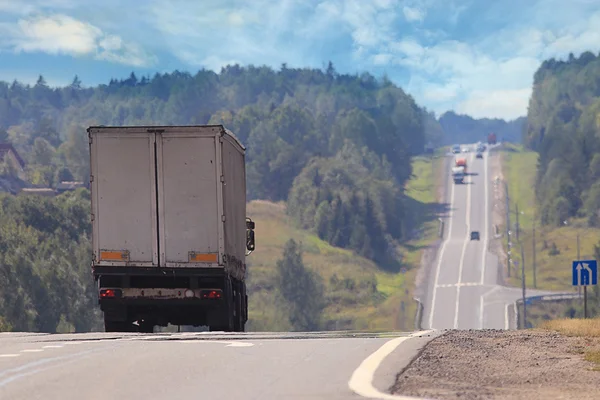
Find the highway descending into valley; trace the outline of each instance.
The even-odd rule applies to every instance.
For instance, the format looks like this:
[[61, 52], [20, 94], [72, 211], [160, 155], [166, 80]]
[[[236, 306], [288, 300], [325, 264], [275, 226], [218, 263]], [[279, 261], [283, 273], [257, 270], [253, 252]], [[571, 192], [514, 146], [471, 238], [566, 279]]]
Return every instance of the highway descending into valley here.
[[[516, 329], [514, 304], [516, 300], [522, 297], [521, 289], [499, 285], [500, 267], [498, 257], [487, 250], [493, 231], [492, 216], [494, 183], [489, 168], [490, 146], [483, 154], [483, 159], [476, 159], [474, 151], [466, 153], [448, 155], [445, 173], [447, 177], [445, 201], [449, 206], [449, 211], [445, 218], [443, 241], [438, 250], [435, 265], [430, 269], [428, 295], [424, 303], [423, 328], [434, 329]], [[467, 161], [467, 175], [463, 184], [455, 184], [450, 173], [451, 164], [456, 157], [465, 157]], [[527, 296], [552, 294], [548, 292], [527, 289]], [[470, 231], [480, 231], [480, 240], [470, 240]]]

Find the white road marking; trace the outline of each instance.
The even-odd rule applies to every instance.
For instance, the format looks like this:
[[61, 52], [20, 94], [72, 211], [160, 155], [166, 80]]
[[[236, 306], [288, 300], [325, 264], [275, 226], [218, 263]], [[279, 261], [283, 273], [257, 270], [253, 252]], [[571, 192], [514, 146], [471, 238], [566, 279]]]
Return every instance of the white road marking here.
[[506, 303], [505, 310], [505, 330], [508, 330], [509, 328], [509, 309], [510, 303]]
[[43, 346], [43, 348], [61, 348], [64, 346], [60, 345], [45, 345], [47, 346]]
[[374, 375], [377, 369], [387, 356], [393, 352], [401, 343], [411, 338], [418, 337], [431, 333], [431, 329], [427, 331], [417, 332], [405, 337], [396, 338], [386, 342], [377, 350], [364, 360], [354, 372], [348, 384], [349, 388], [355, 393], [361, 396], [373, 399], [394, 400], [426, 400], [422, 398], [386, 394], [381, 392], [373, 386], [373, 381]]
[[477, 282], [461, 282], [463, 283], [449, 284], [444, 284], [438, 285], [438, 288], [443, 288], [460, 287], [458, 286], [463, 287], [468, 286], [466, 287], [482, 286]]
[[45, 350], [41, 349], [25, 349], [20, 351], [23, 353], [36, 352], [42, 352]]
[[[471, 186], [473, 183], [472, 176], [468, 183], [466, 205], [465, 209], [466, 211], [466, 215], [465, 219], [467, 230], [466, 236], [464, 243], [459, 263], [459, 270], [457, 292], [456, 297], [454, 325], [454, 329], [458, 329], [459, 306], [460, 302], [460, 292], [464, 262], [464, 258], [466, 253], [466, 249], [469, 242], [470, 236], [470, 223], [471, 201]], [[473, 157], [471, 153], [471, 157], [469, 157], [469, 164], [472, 164]]]
[[482, 265], [481, 284], [484, 284], [485, 277], [486, 257], [488, 242], [488, 233], [489, 228], [488, 223], [488, 215], [489, 211], [488, 206], [488, 158], [487, 155], [484, 159], [484, 222], [484, 237], [483, 244], [482, 261]]
[[[450, 202], [449, 206], [448, 217], [449, 222], [448, 227], [447, 234], [443, 241], [438, 258], [438, 262], [436, 266], [436, 271], [434, 285], [432, 292], [432, 299], [430, 311], [429, 328], [432, 329], [433, 327], [434, 313], [436, 302], [436, 297], [440, 273], [441, 265], [446, 245], [450, 238], [452, 233], [452, 225], [453, 219], [452, 210], [454, 203], [455, 189], [455, 185], [452, 180], [451, 189]], [[448, 173], [444, 170], [444, 174]], [[446, 179], [450, 179], [448, 176]]]
[[225, 348], [226, 347], [249, 347], [254, 346], [254, 343], [237, 341], [212, 340], [195, 339], [192, 339], [188, 340], [178, 340], [179, 342], [186, 343], [213, 343], [226, 344]]
[[[498, 285], [493, 285], [492, 289], [491, 289], [485, 293], [480, 297], [480, 329], [483, 329], [484, 321], [484, 311], [486, 303], [484, 302], [485, 297], [498, 290], [502, 287]], [[493, 304], [491, 303], [487, 303], [487, 305]]]
[[225, 346], [228, 347], [250, 347], [255, 345], [253, 343], [243, 342], [234, 342], [227, 345]]
[[21, 355], [19, 354], [0, 354], [0, 358], [2, 358], [17, 357]]

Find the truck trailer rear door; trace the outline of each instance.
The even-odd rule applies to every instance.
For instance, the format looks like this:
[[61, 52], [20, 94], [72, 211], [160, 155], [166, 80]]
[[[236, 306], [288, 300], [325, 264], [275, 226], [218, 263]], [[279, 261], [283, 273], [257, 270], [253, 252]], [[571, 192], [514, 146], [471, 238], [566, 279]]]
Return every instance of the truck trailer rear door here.
[[179, 127], [165, 130], [157, 135], [158, 184], [160, 256], [161, 267], [218, 267], [223, 241], [221, 162], [219, 137], [220, 131], [215, 127]]
[[139, 129], [94, 127], [89, 129], [92, 195], [93, 255], [95, 265], [118, 266], [132, 265], [137, 266], [158, 266], [155, 162], [154, 149], [155, 135]]

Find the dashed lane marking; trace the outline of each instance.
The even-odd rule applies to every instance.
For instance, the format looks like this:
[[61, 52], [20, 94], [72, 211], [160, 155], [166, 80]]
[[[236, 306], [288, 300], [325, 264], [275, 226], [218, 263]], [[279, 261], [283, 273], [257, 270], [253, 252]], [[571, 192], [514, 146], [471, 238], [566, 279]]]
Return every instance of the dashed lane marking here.
[[480, 283], [476, 282], [460, 282], [462, 283], [450, 284], [441, 284], [436, 286], [439, 288], [448, 288], [463, 287], [467, 286], [468, 287], [473, 287], [477, 286], [481, 287], [492, 286], [494, 285], [481, 285]]
[[208, 340], [200, 339], [196, 340], [193, 339], [189, 340], [181, 340], [178, 342], [183, 343], [215, 343], [226, 344], [226, 347], [249, 347], [254, 346], [254, 344], [249, 342], [228, 341], [220, 340]]

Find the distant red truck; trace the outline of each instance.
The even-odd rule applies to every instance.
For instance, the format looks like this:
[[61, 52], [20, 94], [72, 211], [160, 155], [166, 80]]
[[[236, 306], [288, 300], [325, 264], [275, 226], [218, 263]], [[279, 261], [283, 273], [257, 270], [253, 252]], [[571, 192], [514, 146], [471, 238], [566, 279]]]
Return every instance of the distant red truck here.
[[467, 171], [467, 162], [466, 158], [457, 158], [455, 162], [455, 167], [462, 167], [464, 168], [464, 172], [466, 175]]
[[488, 134], [488, 144], [496, 144], [497, 140], [496, 138], [496, 134], [495, 133], [492, 133]]

